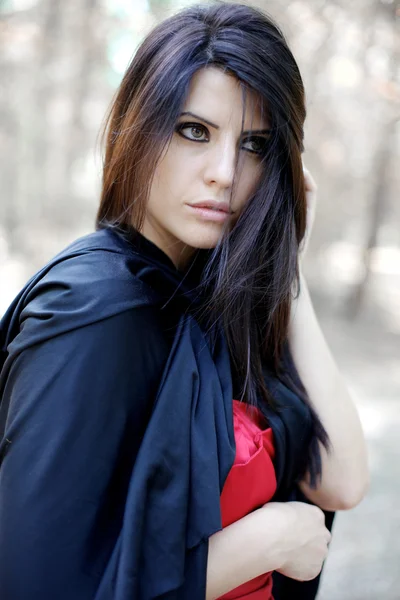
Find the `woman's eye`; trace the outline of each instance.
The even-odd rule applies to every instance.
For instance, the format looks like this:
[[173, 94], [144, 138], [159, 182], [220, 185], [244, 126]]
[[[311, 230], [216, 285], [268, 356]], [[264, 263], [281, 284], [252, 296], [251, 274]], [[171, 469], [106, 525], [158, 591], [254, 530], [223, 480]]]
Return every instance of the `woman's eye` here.
[[244, 139], [242, 143], [242, 147], [249, 152], [254, 153], [260, 155], [264, 154], [266, 150], [268, 141], [267, 138], [261, 137], [254, 137], [250, 138]]
[[208, 141], [208, 133], [207, 129], [203, 126], [199, 124], [185, 123], [178, 126], [177, 130], [179, 134], [180, 134], [187, 139], [197, 141], [204, 142]]

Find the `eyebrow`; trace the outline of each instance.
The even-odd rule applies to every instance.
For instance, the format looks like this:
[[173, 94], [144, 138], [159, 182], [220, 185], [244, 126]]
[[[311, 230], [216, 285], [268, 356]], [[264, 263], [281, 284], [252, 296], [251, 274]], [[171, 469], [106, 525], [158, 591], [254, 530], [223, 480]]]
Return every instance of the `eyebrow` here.
[[[180, 116], [191, 116], [202, 121], [206, 123], [210, 126], [218, 130], [220, 127], [214, 123], [206, 119], [205, 118], [190, 111], [185, 111], [180, 114]], [[261, 129], [257, 130], [249, 130], [243, 131], [243, 135], [254, 134], [266, 134], [271, 133], [271, 129]]]

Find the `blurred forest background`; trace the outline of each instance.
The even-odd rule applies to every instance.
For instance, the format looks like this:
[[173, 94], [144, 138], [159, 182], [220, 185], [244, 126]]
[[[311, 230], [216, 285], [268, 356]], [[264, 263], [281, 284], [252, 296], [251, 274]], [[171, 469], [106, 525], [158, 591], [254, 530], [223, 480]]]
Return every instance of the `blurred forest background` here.
[[[323, 575], [319, 600], [400, 600], [400, 463], [399, 459], [400, 393], [400, 126], [399, 3], [393, 0], [257, 0], [250, 3], [261, 8], [278, 20], [297, 59], [305, 81], [308, 110], [305, 143], [305, 162], [319, 185], [319, 200], [317, 216], [306, 264], [306, 272], [320, 321], [329, 343], [357, 403], [368, 440], [372, 478], [370, 493], [357, 509], [337, 516], [331, 550]], [[101, 157], [98, 136], [108, 105], [128, 63], [142, 37], [157, 22], [191, 1], [163, 0], [0, 0], [0, 316], [28, 277], [69, 242], [93, 229], [101, 179]]]

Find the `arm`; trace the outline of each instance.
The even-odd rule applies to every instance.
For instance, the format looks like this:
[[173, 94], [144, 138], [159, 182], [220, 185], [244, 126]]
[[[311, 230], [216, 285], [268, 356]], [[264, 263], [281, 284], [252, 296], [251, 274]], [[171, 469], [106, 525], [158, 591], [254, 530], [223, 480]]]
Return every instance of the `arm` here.
[[236, 522], [230, 525], [212, 536], [209, 541], [206, 600], [213, 600], [244, 583], [262, 574], [279, 568], [283, 563], [282, 531], [284, 527], [284, 516], [276, 510], [276, 514], [281, 518], [273, 519], [273, 513], [266, 515], [265, 524], [268, 528], [268, 536], [264, 539], [260, 529], [261, 524], [260, 519], [261, 514], [259, 510], [253, 512]]
[[331, 354], [318, 323], [305, 280], [301, 275], [301, 290], [298, 299], [293, 302], [289, 330], [289, 344], [298, 373], [308, 393], [312, 405], [318, 414], [330, 438], [331, 450], [329, 454], [321, 445], [322, 471], [322, 481], [316, 490], [311, 488], [307, 477], [301, 482], [300, 487], [304, 494], [313, 502], [325, 510], [332, 511], [351, 508], [360, 502], [366, 491], [368, 482], [367, 450], [358, 413]]
[[366, 491], [369, 480], [366, 445], [357, 411], [328, 347], [318, 323], [312, 304], [306, 282], [302, 274], [301, 265], [307, 250], [315, 218], [317, 191], [316, 183], [307, 168], [303, 164], [307, 211], [307, 225], [305, 235], [299, 255], [300, 275], [300, 296], [292, 302], [288, 335], [290, 348], [295, 365], [301, 380], [307, 391], [310, 400], [328, 434], [331, 444], [331, 450], [328, 454], [324, 447], [320, 446], [322, 465], [322, 479], [317, 489], [311, 489], [307, 475], [300, 485], [300, 489], [308, 499], [327, 511], [333, 511], [352, 508], [360, 502]]
[[168, 352], [159, 333], [154, 315], [148, 307], [132, 310], [61, 335], [23, 351], [13, 362], [3, 393], [11, 399], [6, 431], [6, 436], [11, 442], [0, 469], [0, 597], [18, 600], [53, 598], [60, 600], [87, 600], [94, 597], [116, 543], [122, 524], [125, 500], [132, 469]]
[[271, 502], [210, 537], [209, 544], [206, 595], [206, 600], [213, 600], [244, 583], [264, 573], [276, 570], [289, 577], [303, 581], [312, 579], [317, 576], [321, 569], [323, 561], [327, 553], [330, 534], [325, 527], [323, 513], [319, 508], [300, 502], [281, 503]]

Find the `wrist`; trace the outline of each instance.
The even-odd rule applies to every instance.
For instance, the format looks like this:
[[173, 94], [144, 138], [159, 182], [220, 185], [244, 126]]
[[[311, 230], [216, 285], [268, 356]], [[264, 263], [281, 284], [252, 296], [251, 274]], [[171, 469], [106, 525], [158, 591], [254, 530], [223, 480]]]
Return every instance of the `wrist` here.
[[[210, 536], [209, 541], [207, 575], [207, 600], [217, 598], [242, 584], [268, 572], [278, 569], [286, 561], [286, 555], [281, 553], [279, 549], [281, 537], [285, 536], [285, 529], [283, 525], [283, 519], [278, 517], [278, 511], [262, 507], [252, 512], [239, 520]], [[277, 526], [276, 521], [282, 524]]]
[[262, 551], [266, 561], [270, 566], [269, 570], [277, 570], [283, 567], [289, 558], [293, 545], [291, 541], [292, 537], [291, 532], [293, 531], [295, 518], [295, 512], [289, 503], [277, 502], [271, 502], [259, 509], [261, 522], [260, 531], [263, 537], [262, 546]]

